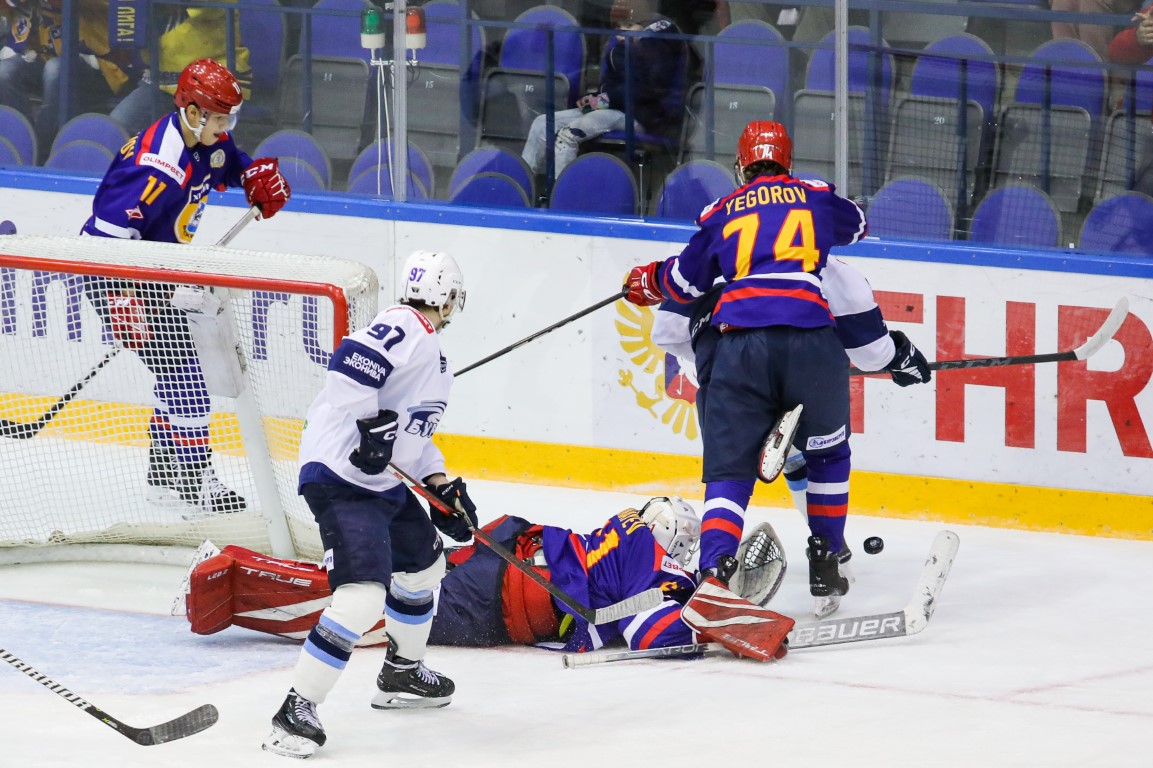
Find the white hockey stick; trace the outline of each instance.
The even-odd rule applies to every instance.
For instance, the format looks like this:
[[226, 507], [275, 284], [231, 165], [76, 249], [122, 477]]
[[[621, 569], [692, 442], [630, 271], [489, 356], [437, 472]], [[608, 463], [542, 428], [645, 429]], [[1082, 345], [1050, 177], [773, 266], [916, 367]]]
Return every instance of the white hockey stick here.
[[[796, 624], [788, 639], [789, 651], [807, 648], [913, 635], [924, 630], [931, 618], [959, 547], [959, 537], [951, 531], [940, 531], [935, 538], [917, 583], [913, 597], [903, 610], [888, 613], [853, 617], [835, 618]], [[697, 655], [724, 650], [720, 644], [695, 644], [638, 650], [564, 654], [562, 659], [565, 669], [617, 661]]]

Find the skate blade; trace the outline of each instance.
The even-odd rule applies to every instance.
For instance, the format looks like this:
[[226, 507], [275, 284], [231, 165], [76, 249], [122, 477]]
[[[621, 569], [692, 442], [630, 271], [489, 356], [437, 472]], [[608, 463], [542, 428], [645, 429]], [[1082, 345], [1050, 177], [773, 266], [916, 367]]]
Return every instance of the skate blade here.
[[451, 703], [452, 697], [407, 697], [399, 693], [378, 692], [371, 703], [372, 708], [381, 710], [408, 709], [442, 708]]
[[146, 497], [148, 502], [156, 506], [171, 508], [180, 508], [186, 506], [175, 489], [161, 486], [148, 486]]
[[813, 608], [813, 612], [817, 618], [824, 618], [836, 612], [840, 608], [841, 595], [831, 595], [829, 596], [814, 597]]
[[318, 746], [315, 742], [306, 738], [292, 734], [275, 725], [272, 732], [265, 740], [262, 745], [263, 750], [282, 756], [299, 759], [307, 759], [313, 756]]

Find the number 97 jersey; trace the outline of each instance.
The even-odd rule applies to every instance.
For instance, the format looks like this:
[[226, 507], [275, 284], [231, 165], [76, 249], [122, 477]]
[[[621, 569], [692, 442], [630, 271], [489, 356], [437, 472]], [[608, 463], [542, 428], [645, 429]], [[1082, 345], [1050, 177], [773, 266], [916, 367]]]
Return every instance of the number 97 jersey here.
[[835, 325], [822, 289], [821, 277], [831, 247], [852, 244], [866, 233], [865, 215], [856, 204], [835, 194], [834, 188], [822, 181], [808, 181], [782, 175], [761, 177], [707, 206], [698, 219], [699, 229], [679, 256], [666, 261], [659, 275], [664, 295], [680, 302], [690, 302], [704, 295], [719, 276], [727, 282], [712, 320], [713, 325], [747, 328], [781, 325], [810, 328]]
[[380, 312], [369, 325], [344, 338], [331, 357], [323, 388], [309, 408], [300, 446], [300, 485], [311, 482], [343, 483], [381, 494], [396, 488], [401, 482], [389, 471], [370, 476], [351, 464], [348, 457], [361, 444], [357, 420], [376, 416], [381, 409], [397, 412], [399, 425], [391, 462], [418, 479], [444, 470], [443, 456], [431, 441], [446, 408], [453, 376], [442, 353], [435, 327], [412, 307], [397, 304]]

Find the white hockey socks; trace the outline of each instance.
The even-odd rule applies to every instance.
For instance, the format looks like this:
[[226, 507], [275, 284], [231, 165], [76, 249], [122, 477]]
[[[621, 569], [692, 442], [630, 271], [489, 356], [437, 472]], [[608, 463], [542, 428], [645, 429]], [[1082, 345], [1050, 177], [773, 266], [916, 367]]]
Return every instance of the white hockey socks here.
[[360, 582], [340, 586], [333, 594], [332, 604], [324, 610], [316, 627], [310, 632], [298, 660], [294, 675], [293, 689], [303, 697], [318, 704], [323, 702], [338, 680], [346, 665], [353, 649], [360, 637], [376, 623], [381, 615], [387, 591], [383, 585], [375, 582]]

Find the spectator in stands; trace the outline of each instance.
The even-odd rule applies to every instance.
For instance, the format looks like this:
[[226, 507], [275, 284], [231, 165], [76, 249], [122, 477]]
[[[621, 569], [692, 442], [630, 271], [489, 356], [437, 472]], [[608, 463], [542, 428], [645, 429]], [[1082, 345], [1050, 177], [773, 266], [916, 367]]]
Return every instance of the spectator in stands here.
[[[665, 113], [671, 89], [683, 86], [678, 75], [678, 67], [683, 66], [684, 42], [670, 36], [680, 33], [672, 21], [652, 14], [650, 0], [618, 0], [612, 11], [617, 29], [648, 32], [645, 36], [633, 38], [630, 45], [625, 45], [623, 36], [617, 36], [609, 44], [599, 91], [581, 96], [574, 108], [555, 113], [555, 173], [559, 173], [576, 158], [580, 144], [611, 131], [625, 129], [627, 111], [631, 111], [636, 131], [660, 134], [667, 126], [679, 125], [680, 116]], [[545, 173], [547, 115], [540, 115], [533, 121], [522, 156], [535, 174]], [[631, 73], [631, 82], [627, 87], [632, 97], [631, 105], [626, 104], [626, 70]], [[626, 50], [631, 51], [626, 63]]]
[[[1135, 13], [1132, 18], [1133, 25], [1119, 32], [1111, 41], [1108, 48], [1108, 57], [1110, 61], [1126, 64], [1143, 64], [1153, 58], [1153, 2], [1143, 9]], [[1138, 138], [1138, 167], [1136, 168], [1134, 190], [1153, 196], [1153, 131], [1147, 125]]]
[[[1054, 39], [1071, 38], [1080, 40], [1088, 44], [1104, 59], [1108, 54], [1108, 50], [1116, 28], [1110, 24], [1088, 24], [1058, 21], [1053, 21], [1050, 26]], [[1050, 10], [1077, 13], [1093, 13], [1117, 15], [1133, 13], [1140, 5], [1140, 0], [1049, 0]]]
[[[111, 116], [123, 125], [130, 134], [138, 133], [171, 109], [171, 96], [175, 91], [177, 80], [184, 68], [194, 61], [203, 58], [210, 58], [222, 63], [228, 60], [226, 24], [226, 10], [219, 7], [194, 8], [169, 6], [166, 17], [157, 20], [157, 28], [165, 30], [159, 38], [160, 66], [146, 69], [137, 86], [112, 111]], [[250, 98], [251, 72], [248, 50], [240, 44], [239, 17], [234, 20], [234, 38], [237, 42], [235, 62], [231, 67], [242, 87], [244, 100]]]
[[[45, 160], [58, 130], [61, 93], [61, 8], [59, 0], [5, 0], [0, 5], [0, 13], [8, 22], [8, 33], [0, 50], [0, 102], [17, 109], [26, 115], [35, 126], [39, 148], [38, 163]], [[130, 52], [112, 51], [109, 45], [109, 5], [107, 0], [90, 0], [79, 4], [79, 26], [80, 60], [72, 71], [72, 105], [79, 112], [106, 111], [116, 96], [124, 91], [133, 70]], [[38, 110], [32, 107], [37, 96], [41, 100]]]

